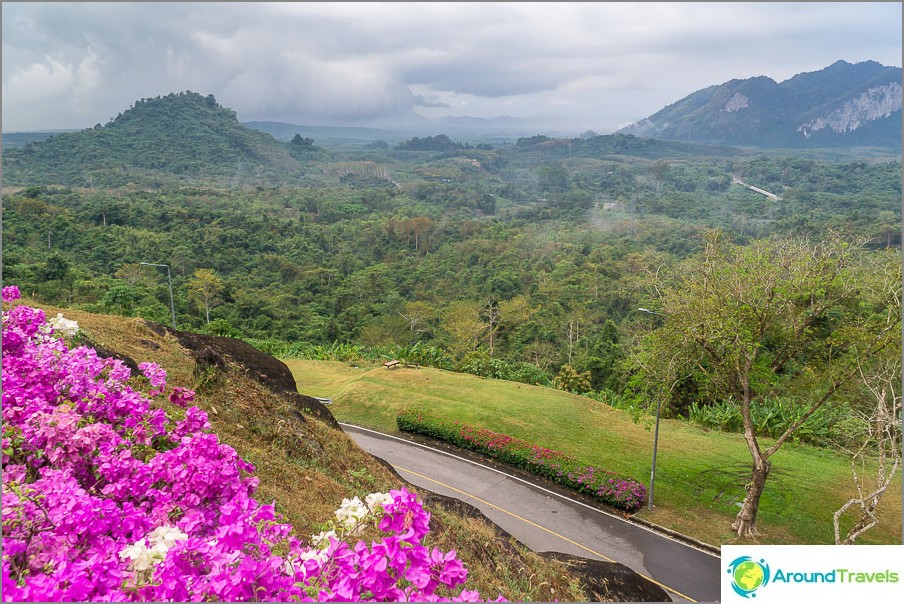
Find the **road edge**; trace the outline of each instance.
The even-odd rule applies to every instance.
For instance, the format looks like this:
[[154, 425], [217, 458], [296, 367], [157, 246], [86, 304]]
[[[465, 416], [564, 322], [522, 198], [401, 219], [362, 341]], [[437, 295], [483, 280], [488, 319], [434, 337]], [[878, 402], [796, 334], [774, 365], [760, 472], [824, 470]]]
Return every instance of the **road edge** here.
[[[594, 500], [522, 469], [474, 451], [461, 448], [446, 442], [421, 435], [413, 435], [404, 433], [392, 434], [348, 422], [339, 421], [344, 431], [346, 426], [429, 447], [442, 452], [459, 457], [503, 473], [583, 505], [594, 509], [604, 514], [616, 517], [626, 522], [640, 526], [655, 533], [663, 535], [717, 557], [721, 557], [721, 548], [657, 524], [620, 511], [602, 506]], [[504, 472], [498, 468], [505, 468]]]

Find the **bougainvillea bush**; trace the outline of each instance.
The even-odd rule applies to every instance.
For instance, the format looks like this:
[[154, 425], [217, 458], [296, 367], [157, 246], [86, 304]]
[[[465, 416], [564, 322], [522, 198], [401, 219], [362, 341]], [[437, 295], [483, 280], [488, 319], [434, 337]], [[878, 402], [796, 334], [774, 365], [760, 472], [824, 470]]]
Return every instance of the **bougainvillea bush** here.
[[[134, 376], [120, 360], [100, 358], [92, 348], [66, 344], [79, 331], [76, 323], [60, 316], [49, 321], [40, 309], [4, 304], [2, 323], [2, 539], [2, 597], [4, 601], [354, 601], [358, 600], [477, 601], [479, 593], [461, 589], [468, 572], [454, 551], [446, 552], [422, 544], [431, 520], [414, 493], [402, 489], [345, 500], [322, 532], [303, 543], [270, 505], [261, 505], [253, 497], [257, 483], [252, 467], [213, 434], [204, 412], [192, 404], [194, 392], [185, 388], [167, 388], [165, 372], [155, 363], [140, 363], [141, 376]], [[19, 291], [15, 286], [2, 288], [5, 304], [19, 298]], [[372, 536], [369, 544], [351, 537]]]
[[575, 489], [611, 506], [633, 513], [640, 509], [646, 500], [646, 490], [644, 485], [632, 479], [621, 477], [611, 472], [588, 465], [564, 453], [538, 446], [514, 437], [466, 425], [458, 421], [441, 418], [417, 409], [401, 411], [397, 417], [397, 424], [400, 430], [429, 436], [451, 443], [463, 448], [479, 452], [548, 478], [559, 484]]

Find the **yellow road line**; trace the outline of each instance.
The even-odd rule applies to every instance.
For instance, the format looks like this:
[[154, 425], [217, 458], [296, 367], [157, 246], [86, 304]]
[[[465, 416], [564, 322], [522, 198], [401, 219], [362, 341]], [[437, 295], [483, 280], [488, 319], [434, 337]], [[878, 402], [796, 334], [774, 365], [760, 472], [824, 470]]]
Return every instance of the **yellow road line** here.
[[[514, 513], [471, 494], [414, 471], [403, 468], [399, 466], [395, 466], [396, 469], [413, 475], [446, 488], [495, 509], [534, 527], [546, 532], [607, 561], [616, 563], [616, 561], [602, 554], [568, 538], [552, 530], [535, 523]], [[637, 573], [642, 577], [648, 580], [664, 589], [673, 593], [692, 602], [697, 601], [676, 590], [640, 573]]]

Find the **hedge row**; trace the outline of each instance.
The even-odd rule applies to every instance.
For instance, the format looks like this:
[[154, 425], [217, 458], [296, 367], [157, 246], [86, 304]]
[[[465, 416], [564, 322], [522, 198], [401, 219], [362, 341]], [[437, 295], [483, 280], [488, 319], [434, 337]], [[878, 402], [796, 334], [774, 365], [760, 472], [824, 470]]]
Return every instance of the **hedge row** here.
[[523, 469], [550, 479], [559, 484], [574, 489], [608, 505], [633, 513], [640, 509], [646, 500], [646, 490], [644, 485], [632, 479], [621, 477], [609, 471], [587, 465], [566, 454], [535, 445], [507, 435], [465, 425], [460, 422], [441, 418], [419, 410], [402, 410], [397, 417], [397, 425], [401, 431], [429, 436], [471, 450], [485, 454]]

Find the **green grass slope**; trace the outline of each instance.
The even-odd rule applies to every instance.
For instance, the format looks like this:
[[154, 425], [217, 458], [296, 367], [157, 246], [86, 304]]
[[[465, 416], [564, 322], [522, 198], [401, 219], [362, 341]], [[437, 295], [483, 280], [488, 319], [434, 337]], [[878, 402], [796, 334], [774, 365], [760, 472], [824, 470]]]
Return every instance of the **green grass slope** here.
[[[593, 400], [557, 390], [425, 368], [352, 367], [338, 362], [286, 359], [302, 394], [333, 398], [331, 410], [337, 419], [391, 433], [398, 432], [394, 417], [402, 408], [421, 407], [434, 414], [516, 437], [572, 455], [588, 463], [648, 483], [653, 443], [651, 423], [635, 423], [629, 414]], [[733, 543], [735, 538], [730, 528], [750, 474], [749, 452], [742, 435], [707, 431], [679, 420], [661, 421], [653, 512], [644, 509], [636, 516], [713, 545]], [[854, 493], [848, 458], [842, 454], [807, 446], [786, 444], [774, 458], [773, 470], [762, 499], [758, 521], [762, 544], [833, 544], [832, 514]], [[880, 504], [880, 525], [864, 535], [859, 543], [901, 544], [902, 518], [900, 474]]]

